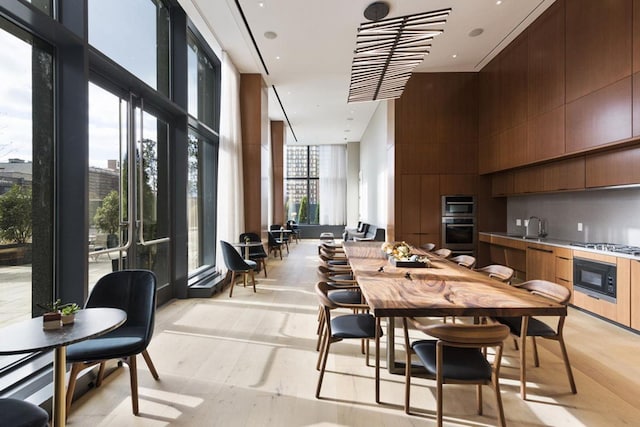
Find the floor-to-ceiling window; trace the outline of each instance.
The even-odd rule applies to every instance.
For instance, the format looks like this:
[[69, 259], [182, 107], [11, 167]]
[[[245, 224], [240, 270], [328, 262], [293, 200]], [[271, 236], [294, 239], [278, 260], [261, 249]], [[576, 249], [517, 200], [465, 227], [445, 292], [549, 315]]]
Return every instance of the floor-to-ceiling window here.
[[[158, 301], [187, 296], [187, 271], [207, 268], [215, 271], [215, 249], [206, 242], [215, 232], [220, 77], [218, 60], [198, 34], [188, 21], [176, 0], [89, 0], [83, 3], [71, 0], [0, 0], [0, 214], [0, 223], [6, 219], [0, 239], [0, 325], [41, 314], [36, 304], [47, 304], [57, 298], [81, 304], [98, 277], [121, 268], [145, 268], [156, 272], [159, 288]], [[195, 39], [199, 47], [196, 57], [196, 112], [191, 112], [187, 69]], [[192, 246], [191, 229], [196, 230], [195, 257], [187, 256], [186, 248]], [[0, 394], [6, 394], [6, 378], [1, 377]], [[186, 218], [194, 205], [196, 214], [193, 223]], [[0, 377], [6, 360], [0, 357]]]
[[285, 199], [285, 208], [288, 220], [293, 220], [301, 224], [319, 224], [319, 185], [319, 155], [318, 146], [287, 146], [286, 152]]
[[217, 182], [217, 157], [219, 137], [220, 81], [220, 61], [197, 35], [190, 31], [188, 35], [188, 108], [189, 116], [188, 179], [186, 192], [188, 236], [188, 272], [193, 282], [204, 271], [213, 269], [216, 257], [215, 250], [216, 234], [215, 230], [216, 216], [215, 206]]
[[[38, 304], [45, 304], [50, 301], [53, 290], [53, 253], [52, 249], [53, 231], [53, 155], [54, 151], [53, 130], [53, 76], [54, 57], [50, 46], [0, 17], [0, 327], [29, 318], [38, 311]], [[2, 368], [17, 357], [2, 357], [0, 361], [0, 373]]]

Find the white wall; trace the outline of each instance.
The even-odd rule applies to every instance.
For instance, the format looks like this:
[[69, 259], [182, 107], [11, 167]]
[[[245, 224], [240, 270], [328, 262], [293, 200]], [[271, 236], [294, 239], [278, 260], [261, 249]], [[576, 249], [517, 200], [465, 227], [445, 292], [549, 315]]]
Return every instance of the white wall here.
[[388, 132], [387, 115], [390, 102], [380, 102], [369, 123], [362, 137], [360, 144], [360, 168], [361, 172], [360, 193], [360, 220], [370, 223], [382, 228], [386, 228], [387, 222], [388, 201], [387, 188], [387, 138]]

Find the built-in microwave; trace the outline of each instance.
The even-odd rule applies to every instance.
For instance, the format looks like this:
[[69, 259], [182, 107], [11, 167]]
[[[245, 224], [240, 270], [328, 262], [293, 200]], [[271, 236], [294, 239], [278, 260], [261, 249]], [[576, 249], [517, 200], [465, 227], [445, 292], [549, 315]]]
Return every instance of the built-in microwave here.
[[446, 195], [442, 197], [442, 217], [475, 217], [475, 197], [468, 195]]
[[616, 284], [617, 268], [615, 264], [574, 257], [573, 261], [574, 281], [574, 290], [584, 293], [592, 297], [616, 303]]

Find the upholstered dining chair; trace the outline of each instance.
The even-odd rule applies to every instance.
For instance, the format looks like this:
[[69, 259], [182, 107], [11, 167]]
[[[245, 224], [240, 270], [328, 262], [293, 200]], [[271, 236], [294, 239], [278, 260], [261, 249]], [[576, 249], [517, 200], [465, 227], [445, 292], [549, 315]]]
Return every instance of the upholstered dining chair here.
[[[259, 269], [261, 265], [264, 272], [264, 276], [267, 277], [266, 260], [269, 257], [265, 251], [264, 246], [260, 245], [261, 246], [249, 246], [249, 259], [257, 263]], [[261, 239], [256, 233], [248, 232], [240, 235], [239, 241], [244, 242], [248, 238], [250, 242], [258, 242], [262, 243]]]
[[128, 316], [124, 324], [115, 330], [104, 335], [68, 346], [66, 350], [66, 358], [71, 367], [66, 397], [67, 416], [71, 405], [78, 375], [84, 368], [100, 364], [96, 387], [100, 386], [103, 379], [106, 360], [121, 359], [128, 363], [130, 376], [132, 409], [135, 415], [139, 414], [138, 396], [137, 365], [136, 356], [141, 353], [154, 379], [158, 380], [159, 376], [147, 351], [153, 332], [155, 315], [157, 279], [154, 273], [148, 270], [123, 270], [110, 273], [98, 280], [85, 304], [85, 308], [105, 307], [124, 310]]
[[277, 252], [280, 256], [281, 261], [282, 259], [282, 247], [283, 243], [278, 239], [275, 237], [271, 231], [269, 231], [268, 233], [267, 231], [268, 237], [268, 243], [269, 253], [273, 253], [275, 258]]
[[483, 273], [487, 275], [491, 278], [510, 284], [514, 274], [514, 270], [510, 267], [498, 264], [492, 264], [481, 268], [477, 268], [476, 271]]
[[280, 224], [272, 224], [269, 228], [269, 232], [273, 233], [274, 237], [280, 244], [285, 246], [288, 254], [289, 252], [289, 248], [288, 244], [289, 242], [289, 238], [288, 233], [280, 233], [280, 230], [287, 230]]
[[[356, 305], [361, 306], [363, 303], [361, 289], [355, 284], [348, 285], [328, 282], [326, 282], [328, 292], [327, 295], [329, 299], [335, 303], [343, 305]], [[324, 310], [322, 306], [320, 306], [318, 316], [317, 340], [316, 351], [319, 351], [325, 326], [326, 320]], [[360, 309], [352, 309], [355, 314]]]
[[460, 255], [450, 258], [450, 261], [454, 262], [464, 267], [471, 269], [473, 269], [476, 263], [476, 258], [470, 255], [466, 255], [462, 254], [464, 255]]
[[243, 276], [243, 283], [246, 287], [246, 276], [249, 275], [252, 281], [254, 294], [256, 291], [255, 275], [254, 273], [257, 267], [257, 262], [250, 260], [245, 260], [235, 248], [230, 243], [221, 240], [220, 242], [224, 260], [227, 267], [232, 273], [230, 285], [229, 297], [232, 297], [232, 295], [235, 284], [236, 275], [240, 272]]
[[[367, 304], [343, 304], [333, 300], [327, 295], [330, 289], [326, 282], [318, 282], [315, 288], [317, 297], [324, 312], [325, 320], [317, 366], [320, 371], [315, 396], [319, 398], [329, 352], [331, 344], [347, 339], [375, 339], [375, 394], [376, 402], [379, 402], [379, 371], [380, 363], [379, 342], [382, 335], [379, 319], [368, 313], [358, 313], [341, 315], [332, 317], [331, 312], [337, 308], [346, 308], [360, 310], [368, 309]], [[366, 363], [369, 364], [369, 346], [367, 340], [366, 353]]]
[[435, 254], [443, 258], [447, 258], [451, 255], [452, 251], [450, 249], [446, 248], [442, 248], [432, 251]]
[[422, 245], [419, 247], [429, 252], [434, 250], [436, 246], [434, 243], [426, 243]]
[[[443, 384], [477, 384], [477, 411], [480, 416], [483, 412], [482, 397], [482, 385], [489, 385], [494, 389], [497, 403], [497, 415], [501, 426], [506, 426], [499, 384], [499, 376], [504, 339], [509, 336], [509, 328], [499, 324], [476, 325], [458, 324], [440, 324], [424, 325], [412, 318], [403, 318], [404, 338], [406, 351], [405, 372], [405, 413], [410, 414], [410, 399], [412, 364], [412, 355], [415, 354], [426, 371], [426, 376], [436, 380], [436, 408], [437, 426], [442, 426], [443, 410]], [[415, 328], [434, 338], [410, 342], [408, 322], [412, 323]], [[486, 347], [495, 347], [495, 355], [491, 364], [484, 355]]]
[[0, 427], [44, 427], [48, 426], [49, 417], [47, 412], [38, 406], [29, 402], [12, 398], [0, 398]]
[[[563, 336], [563, 329], [566, 316], [559, 316], [555, 328], [540, 320], [530, 316], [525, 316], [523, 323], [523, 317], [496, 317], [494, 320], [509, 327], [511, 334], [520, 339], [520, 365], [521, 395], [522, 399], [526, 399], [526, 366], [525, 337], [532, 337], [534, 361], [535, 366], [539, 367], [539, 359], [537, 350], [536, 337], [553, 340], [559, 343], [572, 394], [578, 393], [575, 383]], [[543, 280], [533, 280], [512, 285], [549, 299], [555, 302], [566, 305], [571, 298], [571, 291], [563, 286], [555, 283]], [[523, 338], [523, 331], [526, 327], [526, 331]]]

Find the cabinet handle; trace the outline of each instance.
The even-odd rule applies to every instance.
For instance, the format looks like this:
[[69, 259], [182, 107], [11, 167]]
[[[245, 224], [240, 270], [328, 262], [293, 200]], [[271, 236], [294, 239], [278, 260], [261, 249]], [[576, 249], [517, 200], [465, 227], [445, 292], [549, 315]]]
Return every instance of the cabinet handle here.
[[598, 300], [599, 300], [601, 299], [597, 297], [589, 294], [587, 294], [588, 297]]
[[557, 257], [563, 260], [567, 260], [568, 261], [572, 259], [565, 257], [559, 256]]
[[553, 250], [542, 249], [540, 248], [532, 247], [528, 246], [527, 249], [529, 249], [542, 252], [549, 253], [553, 253]]

